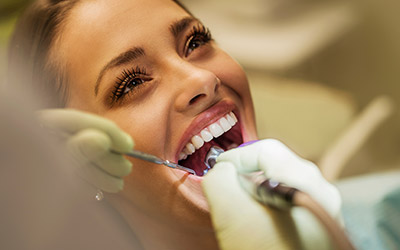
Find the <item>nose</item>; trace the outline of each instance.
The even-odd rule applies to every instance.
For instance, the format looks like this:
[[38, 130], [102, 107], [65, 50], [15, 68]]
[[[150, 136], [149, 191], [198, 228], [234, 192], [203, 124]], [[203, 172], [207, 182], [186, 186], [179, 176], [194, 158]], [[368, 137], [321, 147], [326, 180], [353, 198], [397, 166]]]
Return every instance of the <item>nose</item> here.
[[181, 75], [180, 79], [177, 79], [178, 83], [175, 83], [179, 86], [177, 89], [177, 95], [175, 101], [175, 107], [178, 112], [191, 112], [198, 113], [205, 109], [211, 105], [217, 100], [218, 96], [218, 88], [220, 87], [221, 83], [218, 77], [212, 72], [208, 70], [196, 67], [192, 67], [192, 68]]

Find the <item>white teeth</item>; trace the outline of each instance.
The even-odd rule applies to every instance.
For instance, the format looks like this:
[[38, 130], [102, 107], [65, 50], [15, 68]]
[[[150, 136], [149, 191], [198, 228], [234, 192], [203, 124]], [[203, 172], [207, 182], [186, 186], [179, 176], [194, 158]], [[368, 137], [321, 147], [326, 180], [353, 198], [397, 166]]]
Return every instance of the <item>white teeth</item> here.
[[229, 114], [233, 119], [235, 123], [239, 121], [237, 119], [233, 112], [230, 112]]
[[194, 153], [196, 149], [194, 145], [192, 143], [188, 143], [186, 146], [187, 151], [189, 152], [188, 155], [190, 155]]
[[200, 135], [202, 139], [206, 142], [208, 142], [212, 140], [213, 139], [213, 135], [205, 129], [201, 131]]
[[234, 126], [235, 122], [236, 124], [235, 120], [235, 118], [234, 120], [230, 114], [229, 114], [225, 116], [227, 120], [231, 126]]
[[235, 143], [234, 143], [230, 145], [229, 145], [227, 149], [229, 150], [235, 148], [237, 148], [239, 145]]
[[230, 113], [221, 118], [217, 121], [202, 130], [199, 134], [192, 137], [190, 142], [187, 144], [183, 150], [179, 155], [179, 160], [183, 160], [185, 159], [203, 146], [205, 142], [209, 142], [214, 138], [221, 136], [225, 132], [229, 131], [238, 121], [236, 117], [232, 111]]
[[208, 128], [212, 135], [216, 138], [222, 135], [224, 132], [221, 126], [217, 123], [212, 123], [214, 124], [211, 124]]
[[184, 154], [187, 155], [191, 155], [190, 151], [185, 147], [183, 151]]
[[204, 144], [204, 141], [200, 136], [196, 135], [197, 136], [192, 137], [191, 141], [192, 143], [195, 147], [197, 149], [201, 148]]
[[182, 151], [179, 155], [179, 160], [181, 160], [186, 159], [184, 158], [188, 156], [184, 153]]
[[231, 125], [230, 125], [226, 118], [225, 119], [224, 117], [220, 119], [219, 122], [221, 126], [224, 131], [225, 132], [226, 132], [233, 126]]

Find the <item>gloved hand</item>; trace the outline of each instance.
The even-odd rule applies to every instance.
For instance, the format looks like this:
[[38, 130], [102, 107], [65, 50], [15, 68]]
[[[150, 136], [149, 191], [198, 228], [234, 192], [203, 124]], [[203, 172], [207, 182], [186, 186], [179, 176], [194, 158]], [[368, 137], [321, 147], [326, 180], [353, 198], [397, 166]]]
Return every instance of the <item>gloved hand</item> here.
[[217, 159], [217, 163], [203, 179], [203, 189], [208, 200], [213, 223], [221, 249], [225, 250], [240, 249], [298, 249], [302, 247], [309, 249], [330, 249], [330, 243], [324, 229], [314, 217], [306, 210], [302, 208], [294, 208], [289, 211], [280, 211], [262, 205], [255, 200], [242, 188], [236, 172], [242, 172], [246, 173], [256, 171], [263, 170], [267, 177], [296, 188], [307, 193], [323, 206], [334, 218], [340, 218], [340, 207], [341, 201], [339, 193], [336, 188], [324, 180], [316, 166], [310, 162], [301, 158], [296, 155], [280, 142], [269, 138], [241, 148], [230, 150], [220, 155]]
[[51, 109], [38, 111], [38, 117], [40, 122], [44, 127], [57, 134], [65, 137], [66, 143], [67, 151], [71, 153], [73, 159], [78, 167], [78, 173], [87, 181], [96, 187], [106, 192], [115, 193], [123, 189], [123, 181], [122, 177], [130, 173], [132, 166], [131, 162], [123, 157], [123, 155], [110, 152], [113, 150], [120, 152], [128, 152], [133, 148], [134, 144], [132, 138], [120, 129], [116, 124], [109, 120], [93, 114], [71, 109]]

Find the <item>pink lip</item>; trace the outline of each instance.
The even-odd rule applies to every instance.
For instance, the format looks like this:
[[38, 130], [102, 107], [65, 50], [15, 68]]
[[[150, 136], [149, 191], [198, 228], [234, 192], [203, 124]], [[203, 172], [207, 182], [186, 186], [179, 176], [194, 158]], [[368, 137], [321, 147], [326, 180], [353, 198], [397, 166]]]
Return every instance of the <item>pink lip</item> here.
[[203, 112], [197, 117], [196, 117], [185, 131], [182, 136], [180, 141], [178, 145], [179, 145], [175, 158], [177, 160], [179, 154], [194, 135], [199, 134], [204, 128], [213, 123], [225, 115], [232, 111], [236, 109], [236, 106], [233, 101], [227, 100], [223, 100]]

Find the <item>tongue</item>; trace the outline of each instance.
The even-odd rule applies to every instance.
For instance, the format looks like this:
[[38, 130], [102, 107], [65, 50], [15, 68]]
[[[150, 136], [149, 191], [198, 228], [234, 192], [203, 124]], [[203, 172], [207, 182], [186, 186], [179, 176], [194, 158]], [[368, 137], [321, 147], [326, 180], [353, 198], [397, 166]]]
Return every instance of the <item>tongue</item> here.
[[196, 172], [196, 175], [201, 176], [205, 175], [204, 170], [208, 169], [204, 162], [206, 156], [208, 152], [211, 147], [216, 145], [220, 147], [222, 147], [214, 140], [204, 144], [204, 146], [198, 150], [196, 150], [196, 152], [190, 156], [185, 160], [179, 161], [179, 164], [192, 169]]
[[217, 146], [225, 150], [231, 149], [233, 145], [239, 145], [243, 143], [241, 134], [240, 127], [237, 123], [233, 128], [221, 136], [217, 138], [215, 138], [209, 142], [204, 144], [200, 149], [196, 150], [194, 154], [190, 155], [186, 160], [179, 161], [179, 164], [194, 170], [198, 176], [202, 176], [209, 170], [205, 164], [205, 158], [208, 152], [212, 146]]

